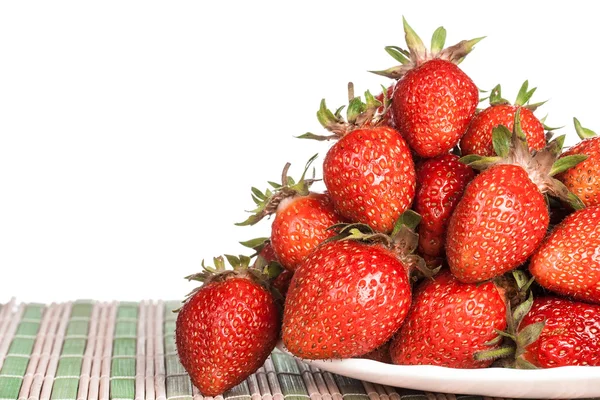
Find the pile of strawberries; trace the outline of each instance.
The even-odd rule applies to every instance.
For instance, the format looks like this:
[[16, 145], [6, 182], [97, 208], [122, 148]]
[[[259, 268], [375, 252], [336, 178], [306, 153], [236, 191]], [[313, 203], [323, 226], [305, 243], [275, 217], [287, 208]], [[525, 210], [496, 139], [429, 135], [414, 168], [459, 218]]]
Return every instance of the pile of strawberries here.
[[289, 163], [283, 168], [281, 183], [269, 182], [269, 190], [251, 189], [257, 207], [243, 225], [249, 225], [273, 215], [271, 236], [243, 243], [255, 252], [250, 256], [230, 256], [214, 258], [215, 265], [187, 278], [204, 282], [185, 300], [177, 318], [176, 339], [180, 360], [203, 395], [218, 395], [244, 380], [262, 365], [280, 338], [291, 353], [304, 359], [364, 357], [401, 365], [429, 364], [454, 368], [514, 367], [519, 368], [545, 368], [569, 365], [600, 365], [600, 138], [575, 120], [575, 129], [583, 141], [563, 152], [564, 135], [553, 138], [553, 132], [532, 112], [542, 103], [529, 103], [534, 92], [525, 81], [513, 104], [502, 97], [499, 85], [488, 94], [489, 103], [478, 109], [480, 92], [474, 82], [457, 66], [480, 39], [473, 39], [444, 49], [445, 29], [435, 30], [429, 50], [404, 20], [408, 50], [394, 46], [385, 48], [401, 65], [376, 73], [396, 80], [377, 97], [365, 92], [364, 100], [354, 95], [351, 84], [345, 119], [342, 108], [330, 112], [323, 100], [317, 116], [328, 135], [304, 134], [303, 139], [335, 140], [323, 160], [324, 194], [310, 191], [316, 177], [307, 175], [316, 157], [311, 157], [299, 181], [288, 176]]

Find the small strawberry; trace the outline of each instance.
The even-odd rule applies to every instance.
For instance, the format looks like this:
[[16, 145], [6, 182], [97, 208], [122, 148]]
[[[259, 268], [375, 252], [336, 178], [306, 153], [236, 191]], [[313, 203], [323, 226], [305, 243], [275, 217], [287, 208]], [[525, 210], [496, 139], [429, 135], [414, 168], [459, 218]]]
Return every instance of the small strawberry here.
[[204, 284], [192, 293], [179, 311], [176, 322], [176, 345], [180, 360], [194, 384], [204, 396], [216, 396], [240, 383], [261, 366], [274, 348], [277, 341], [280, 327], [280, 313], [273, 296], [262, 284], [257, 272], [248, 268], [250, 257], [226, 256], [235, 269], [226, 271], [223, 257], [214, 258], [215, 268], [206, 267], [203, 262], [204, 271], [187, 278], [200, 281]]
[[477, 284], [460, 282], [446, 270], [435, 276], [432, 280], [426, 279], [416, 287], [410, 312], [398, 333], [394, 336], [390, 350], [393, 363], [405, 365], [435, 365], [456, 368], [481, 368], [488, 367], [492, 361], [475, 361], [475, 354], [485, 350], [493, 350], [498, 346], [488, 344], [498, 337], [496, 330], [503, 331], [506, 327], [506, 301], [503, 289], [491, 282]]
[[431, 50], [427, 50], [423, 42], [403, 18], [404, 27], [408, 51], [395, 46], [387, 46], [385, 50], [402, 65], [382, 71], [371, 71], [377, 74], [398, 80], [395, 85], [391, 108], [394, 122], [413, 150], [421, 157], [433, 157], [448, 153], [460, 140], [476, 110], [479, 100], [479, 92], [472, 80], [457, 66], [481, 38], [462, 42], [443, 50], [447, 31], [441, 26], [433, 34]]
[[532, 256], [529, 266], [530, 271], [540, 285], [557, 293], [587, 302], [600, 303], [600, 206], [593, 206], [575, 212], [568, 216], [558, 225], [554, 229]]
[[548, 368], [573, 365], [586, 366], [600, 366], [600, 305], [594, 305], [548, 296], [535, 300], [531, 309], [523, 319], [519, 326], [519, 332], [530, 330], [535, 332], [530, 344], [525, 346], [520, 357], [522, 359], [521, 363], [529, 367]]
[[267, 189], [264, 194], [255, 188], [252, 189], [253, 197], [258, 206], [253, 215], [243, 222], [236, 225], [253, 225], [266, 216], [276, 213], [271, 228], [270, 244], [278, 262], [286, 269], [294, 271], [299, 264], [315, 247], [336, 233], [327, 228], [334, 225], [345, 221], [335, 210], [328, 194], [310, 192], [309, 187], [315, 179], [305, 179], [306, 172], [316, 155], [307, 164], [304, 173], [298, 183], [287, 176], [288, 163], [284, 169], [282, 185], [271, 183], [274, 190]]
[[382, 124], [380, 115], [376, 110], [382, 105], [368, 91], [365, 95], [366, 104], [358, 97], [352, 98], [348, 109], [347, 123], [340, 115], [341, 108], [335, 114], [328, 110], [323, 99], [317, 115], [319, 120], [324, 127], [335, 134], [328, 136], [319, 136], [308, 133], [300, 137], [322, 140], [340, 138], [327, 152], [323, 166], [323, 177], [326, 188], [336, 210], [349, 221], [363, 223], [380, 232], [390, 233], [400, 215], [410, 207], [415, 193], [415, 177], [414, 164], [407, 144], [400, 134], [393, 128]]
[[532, 113], [543, 103], [527, 104], [537, 88], [528, 90], [528, 81], [524, 81], [514, 105], [501, 97], [501, 88], [498, 84], [492, 91], [490, 97], [490, 106], [477, 113], [472, 120], [466, 132], [460, 141], [461, 155], [477, 154], [483, 156], [491, 156], [495, 155], [492, 142], [492, 130], [499, 125], [505, 125], [509, 130], [513, 130], [513, 123], [516, 111], [520, 109], [521, 126], [531, 150], [542, 150], [546, 144], [545, 125]]
[[549, 226], [549, 213], [544, 192], [572, 203], [575, 208], [582, 208], [581, 202], [558, 181], [552, 177], [581, 161], [581, 156], [572, 156], [554, 162], [560, 153], [565, 136], [555, 139], [542, 151], [530, 153], [525, 136], [521, 129], [518, 110], [515, 116], [514, 128], [512, 133], [502, 125], [494, 129], [494, 147], [498, 156], [483, 158], [474, 154], [460, 159], [477, 169], [485, 169], [468, 185], [449, 222], [446, 243], [447, 260], [453, 274], [462, 282], [479, 282], [499, 276], [517, 267], [527, 260], [540, 244]]
[[593, 206], [600, 205], [600, 138], [592, 131], [582, 127], [578, 120], [574, 118], [575, 127], [577, 134], [583, 141], [574, 146], [564, 153], [561, 157], [567, 157], [573, 155], [588, 155], [587, 159], [569, 170], [557, 175], [557, 179], [564, 183], [570, 191], [577, 195], [586, 206]]
[[[404, 226], [391, 240], [388, 236], [369, 230], [367, 226], [358, 224], [344, 227], [340, 236], [349, 235], [343, 239], [327, 241], [310, 254], [294, 273], [285, 302], [282, 333], [283, 341], [288, 350], [296, 356], [307, 359], [349, 358], [364, 355], [383, 345], [401, 325], [408, 311], [411, 302], [410, 269], [420, 261], [408, 253], [416, 247], [416, 236]], [[373, 243], [364, 242], [357, 239], [371, 239]], [[365, 234], [359, 230], [365, 228]]]
[[416, 169], [417, 187], [414, 205], [415, 211], [421, 215], [422, 219], [419, 225], [419, 253], [432, 258], [443, 256], [446, 231], [449, 219], [462, 196], [465, 188], [475, 175], [474, 170], [466, 164], [459, 162], [459, 156], [448, 154], [426, 160]]

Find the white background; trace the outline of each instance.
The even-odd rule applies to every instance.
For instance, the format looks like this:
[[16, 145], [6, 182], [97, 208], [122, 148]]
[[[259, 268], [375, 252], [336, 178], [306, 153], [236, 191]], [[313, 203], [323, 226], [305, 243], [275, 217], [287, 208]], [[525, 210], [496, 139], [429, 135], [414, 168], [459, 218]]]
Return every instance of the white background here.
[[547, 124], [564, 127], [571, 144], [575, 141], [571, 117], [576, 116], [590, 129], [600, 129], [597, 35], [594, 2], [576, 1], [553, 3], [538, 1], [468, 2], [428, 1], [310, 2], [107, 1], [95, 2], [0, 2], [0, 304], [15, 296], [18, 300], [47, 302], [87, 298], [103, 300], [180, 299], [194, 286], [181, 278], [200, 269], [200, 261], [224, 253], [244, 252], [238, 241], [269, 234], [270, 220], [251, 228], [232, 225], [248, 216], [243, 210], [252, 208], [249, 187], [265, 188], [267, 180], [277, 180], [285, 162], [290, 160], [295, 177], [312, 153], [324, 155], [330, 144], [294, 139], [305, 131], [323, 132], [314, 115], [323, 96], [333, 108], [346, 102], [345, 84], [352, 79], [359, 93], [390, 82], [365, 71], [390, 67], [396, 62], [383, 51], [385, 45], [405, 45], [400, 16], [404, 15], [427, 44], [434, 29], [443, 24], [448, 32], [448, 44], [475, 37], [487, 36], [461, 66], [483, 90], [502, 82], [504, 96], [512, 101], [525, 78], [538, 88], [533, 101], [550, 100], [536, 114], [548, 115]]

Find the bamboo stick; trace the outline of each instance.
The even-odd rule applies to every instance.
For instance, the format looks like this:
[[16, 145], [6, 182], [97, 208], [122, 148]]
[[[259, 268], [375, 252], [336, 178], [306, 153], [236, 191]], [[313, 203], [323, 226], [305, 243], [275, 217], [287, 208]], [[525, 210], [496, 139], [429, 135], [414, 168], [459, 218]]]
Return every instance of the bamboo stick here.
[[[11, 323], [16, 301], [15, 298], [11, 298], [11, 299], [8, 303], [3, 305], [0, 314], [0, 347], [5, 340], [7, 340], [6, 332], [10, 323]], [[0, 359], [0, 363], [3, 361]]]
[[151, 301], [147, 306], [147, 311], [146, 332], [147, 337], [146, 344], [146, 357], [145, 386], [146, 400], [155, 400], [156, 396], [154, 384], [154, 366], [155, 341], [153, 340], [154, 336], [155, 325], [154, 321], [155, 315]]
[[341, 400], [344, 398], [343, 397], [336, 383], [332, 374], [328, 372], [321, 372], [324, 380], [333, 400]]
[[169, 302], [165, 302], [163, 310], [163, 337], [165, 357], [166, 375], [166, 386], [167, 398], [170, 400], [193, 400], [193, 391], [191, 382], [189, 377], [181, 363], [177, 352], [175, 338], [175, 331], [177, 314], [171, 311], [178, 307], [180, 303]]
[[263, 367], [260, 367], [255, 374], [263, 400], [272, 400], [273, 398], [269, 384], [267, 374], [263, 364]]
[[0, 344], [0, 368], [2, 368], [9, 347], [16, 332], [25, 308], [25, 304], [20, 304], [17, 309], [13, 317], [7, 321], [7, 326]]
[[110, 396], [110, 376], [112, 356], [112, 343], [115, 330], [117, 310], [117, 303], [113, 301], [109, 307], [108, 317], [105, 335], [103, 339], [101, 362], [101, 369], [99, 382], [98, 399], [101, 400], [109, 400]]
[[105, 306], [102, 304], [95, 303], [93, 306], [90, 318], [90, 322], [86, 347], [83, 357], [78, 390], [77, 393], [77, 400], [86, 400], [90, 384], [91, 372], [99, 331], [102, 329], [99, 323], [100, 319], [101, 311]]
[[166, 376], [165, 362], [164, 341], [163, 325], [164, 317], [164, 301], [158, 300], [155, 306], [155, 329], [154, 333], [155, 349], [155, 377], [156, 399], [159, 400], [166, 400], [166, 384], [165, 380]]
[[116, 314], [114, 331], [113, 335], [110, 374], [110, 394], [112, 399], [121, 399], [134, 400], [135, 394], [135, 380], [136, 370], [137, 348], [139, 316], [140, 312], [138, 303], [124, 302], [118, 304]]
[[136, 348], [136, 364], [135, 387], [135, 400], [145, 400], [145, 390], [144, 377], [146, 356], [145, 349], [147, 337], [146, 326], [146, 322], [148, 310], [148, 301], [142, 301], [140, 305], [140, 311], [138, 321], [137, 330], [138, 336]]
[[382, 386], [389, 397], [390, 400], [401, 400], [401, 396], [400, 395], [396, 390], [395, 388], [386, 385], [382, 385]]
[[71, 302], [63, 304], [61, 312], [60, 320], [52, 346], [49, 360], [40, 395], [40, 400], [49, 400], [51, 395], [52, 389], [62, 347], [63, 346], [64, 338], [70, 315], [72, 304]]

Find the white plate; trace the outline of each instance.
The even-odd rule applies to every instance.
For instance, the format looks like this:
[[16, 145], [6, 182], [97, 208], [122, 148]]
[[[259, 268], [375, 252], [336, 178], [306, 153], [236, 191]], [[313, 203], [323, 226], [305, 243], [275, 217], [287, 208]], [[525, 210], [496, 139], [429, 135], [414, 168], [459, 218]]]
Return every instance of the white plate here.
[[[580, 398], [600, 397], [600, 367], [563, 367], [533, 370], [521, 370], [501, 368], [471, 369], [457, 369], [434, 366], [411, 366], [391, 365], [366, 359], [322, 360], [302, 360], [322, 370], [357, 379], [385, 385], [433, 392], [500, 397], [550, 399]], [[277, 346], [279, 350], [291, 355], [280, 340]]]

